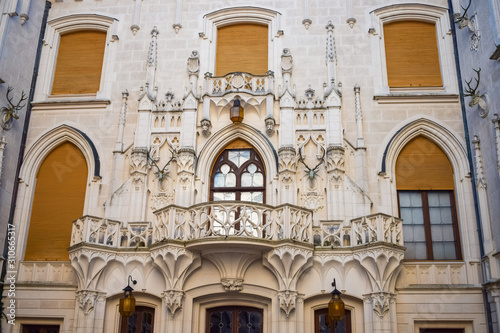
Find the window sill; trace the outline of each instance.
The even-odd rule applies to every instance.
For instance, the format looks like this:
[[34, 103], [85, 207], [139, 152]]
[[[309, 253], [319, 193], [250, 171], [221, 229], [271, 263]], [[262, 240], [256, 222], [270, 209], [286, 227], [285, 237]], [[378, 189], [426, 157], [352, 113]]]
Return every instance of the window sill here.
[[440, 92], [429, 92], [415, 91], [411, 92], [405, 91], [407, 92], [393, 92], [386, 94], [382, 94], [374, 95], [373, 99], [380, 104], [387, 104], [410, 103], [459, 103], [459, 95]]
[[104, 99], [98, 98], [94, 95], [61, 95], [56, 97], [51, 95], [47, 100], [39, 101], [35, 101], [31, 104], [38, 109], [57, 109], [61, 108], [68, 109], [68, 108], [72, 109], [91, 108], [93, 109], [104, 108], [112, 102], [108, 99]]

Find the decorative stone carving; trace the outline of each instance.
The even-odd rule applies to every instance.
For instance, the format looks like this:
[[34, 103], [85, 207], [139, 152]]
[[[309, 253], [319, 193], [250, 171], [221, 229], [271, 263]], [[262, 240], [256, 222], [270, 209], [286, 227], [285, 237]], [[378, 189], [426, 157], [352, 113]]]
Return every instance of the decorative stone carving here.
[[270, 117], [265, 119], [266, 128], [266, 132], [268, 136], [272, 136], [274, 134], [275, 130], [274, 131], [275, 122], [274, 118]]
[[476, 185], [480, 188], [485, 189], [486, 187], [486, 181], [485, 179], [483, 166], [480, 147], [480, 141], [478, 136], [474, 135], [472, 142], [474, 146], [474, 161], [476, 177]]
[[181, 309], [183, 304], [183, 300], [185, 296], [185, 292], [181, 290], [167, 290], [162, 293], [162, 297], [166, 305], [172, 316], [173, 317], [174, 317], [176, 312]]
[[155, 264], [164, 276], [166, 281], [168, 290], [183, 290], [185, 279], [194, 271], [201, 266], [201, 259], [199, 254], [195, 252], [187, 250], [182, 246], [172, 245], [160, 247], [151, 251], [151, 255]]
[[390, 304], [395, 302], [396, 295], [391, 293], [385, 292], [379, 292], [377, 293], [373, 293], [365, 296], [364, 300], [366, 304], [367, 303], [372, 305], [374, 313], [378, 315], [381, 319], [387, 314], [390, 309]]
[[211, 121], [207, 119], [202, 119], [200, 123], [202, 127], [202, 133], [205, 137], [209, 137], [211, 134], [211, 130], [210, 132], [211, 126]]
[[80, 308], [83, 312], [85, 316], [87, 316], [94, 310], [97, 301], [105, 301], [105, 297], [103, 293], [100, 293], [96, 291], [84, 290], [80, 290], [76, 292], [76, 296], [77, 302]]
[[497, 168], [500, 175], [500, 119], [498, 115], [499, 114], [494, 114], [494, 119], [492, 119], [492, 123], [494, 124], [495, 134], [496, 153], [497, 159]]
[[186, 148], [182, 148], [178, 150], [177, 163], [177, 172], [178, 174], [182, 173], [186, 173], [193, 174], [194, 172], [194, 168], [195, 154], [194, 150]]
[[280, 174], [284, 172], [290, 172], [295, 173], [296, 171], [297, 166], [296, 151], [293, 147], [283, 147], [278, 150], [279, 160], [279, 172]]
[[329, 176], [329, 180], [334, 184], [338, 183], [342, 181], [345, 173], [344, 163], [344, 148], [342, 147], [335, 146], [327, 148], [327, 171]]
[[133, 179], [136, 184], [144, 184], [145, 182], [147, 171], [146, 173], [147, 159], [147, 151], [144, 149], [134, 149], [130, 157], [130, 173]]
[[275, 275], [279, 283], [280, 290], [296, 290], [296, 284], [302, 273], [312, 266], [312, 250], [288, 245], [283, 245], [272, 250], [263, 255], [263, 264], [271, 270]]
[[303, 206], [316, 212], [321, 209], [324, 208], [324, 197], [321, 193], [315, 192], [309, 192], [301, 195], [303, 196], [301, 196]]
[[221, 278], [221, 283], [225, 291], [232, 292], [238, 292], [243, 290], [243, 284], [244, 280], [243, 279], [233, 278], [223, 278], [222, 280]]
[[160, 193], [152, 196], [152, 202], [151, 209], [154, 211], [174, 203], [173, 199], [173, 194], [169, 193]]
[[287, 290], [283, 290], [285, 291], [279, 291], [278, 294], [279, 301], [280, 305], [280, 307], [285, 313], [288, 318], [291, 312], [291, 311], [295, 309], [296, 302], [298, 293], [296, 292], [298, 291]]

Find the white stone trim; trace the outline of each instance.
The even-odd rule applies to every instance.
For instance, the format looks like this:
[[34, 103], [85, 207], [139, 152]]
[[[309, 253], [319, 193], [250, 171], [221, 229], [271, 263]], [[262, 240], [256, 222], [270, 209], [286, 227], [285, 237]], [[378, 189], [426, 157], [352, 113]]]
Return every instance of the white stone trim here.
[[279, 38], [283, 33], [281, 29], [281, 13], [270, 9], [255, 7], [245, 6], [243, 7], [235, 7], [218, 10], [205, 15], [203, 18], [203, 31], [198, 34], [206, 41], [202, 43], [200, 55], [200, 69], [201, 73], [209, 72], [213, 74], [215, 71], [216, 49], [217, 41], [217, 28], [233, 24], [252, 23], [260, 24], [268, 26], [268, 69], [273, 71], [275, 74], [279, 74], [279, 61], [275, 61], [281, 53], [281, 42]]
[[477, 239], [476, 224], [472, 193], [472, 186], [469, 174], [471, 171], [469, 168], [467, 154], [465, 148], [465, 144], [453, 130], [441, 122], [433, 119], [421, 117], [413, 117], [401, 123], [388, 133], [381, 146], [377, 158], [377, 165], [380, 166], [385, 158], [385, 172], [380, 175], [387, 179], [390, 183], [391, 212], [394, 216], [398, 216], [397, 192], [396, 188], [395, 169], [397, 159], [401, 151], [406, 145], [411, 140], [418, 136], [424, 136], [440, 147], [449, 159], [453, 169], [456, 201], [461, 239], [461, 247], [464, 261], [477, 260], [479, 255], [476, 250]]
[[[437, 40], [443, 85], [442, 89], [432, 90], [425, 90], [418, 88], [404, 89], [409, 94], [427, 92], [442, 92], [446, 94], [458, 94], [458, 87], [456, 81], [456, 74], [454, 62], [451, 29], [447, 8], [430, 5], [411, 3], [413, 4], [400, 4], [383, 7], [374, 10], [370, 12], [372, 25], [369, 31], [376, 40], [371, 44], [374, 48], [373, 53], [373, 64], [380, 64], [380, 71], [378, 75], [374, 75], [374, 95], [385, 95], [391, 92], [388, 85], [383, 26], [386, 23], [405, 20], [414, 20], [435, 23], [436, 25]], [[401, 94], [401, 89], [397, 91]]]
[[[117, 28], [117, 19], [99, 14], [83, 14], [81, 15], [69, 15], [50, 20], [47, 24], [41, 58], [39, 78], [36, 91], [35, 101], [47, 101], [50, 97], [52, 84], [57, 58], [60, 36], [65, 33], [83, 30], [97, 30], [107, 32], [105, 52], [104, 53], [100, 87], [99, 91], [90, 95], [96, 98], [109, 98], [110, 92], [104, 90], [108, 70], [111, 71], [107, 64], [111, 52], [110, 47], [111, 43], [119, 39], [115, 31]], [[72, 98], [76, 97], [90, 96], [88, 95], [71, 95]], [[55, 95], [56, 98], [61, 99], [65, 95]]]
[[215, 159], [226, 145], [236, 139], [242, 139], [248, 142], [259, 154], [265, 167], [266, 179], [266, 203], [273, 205], [272, 197], [273, 181], [277, 174], [277, 153], [273, 149], [270, 142], [266, 140], [263, 133], [258, 132], [253, 128], [244, 124], [235, 125], [231, 124], [214, 134], [207, 142], [200, 152], [198, 158], [195, 172], [197, 180], [201, 180], [201, 185], [195, 199], [196, 203], [204, 202], [208, 201], [210, 188], [210, 172]]
[[67, 125], [62, 125], [41, 136], [27, 151], [20, 172], [20, 189], [15, 211], [14, 223], [18, 228], [18, 243], [17, 252], [20, 259], [24, 258], [24, 254], [29, 227], [32, 206], [36, 185], [36, 176], [41, 165], [45, 159], [56, 147], [65, 142], [69, 142], [75, 145], [81, 151], [85, 158], [87, 164], [88, 170], [87, 184], [89, 185], [86, 191], [83, 216], [89, 214], [91, 195], [91, 189], [90, 184], [95, 183], [96, 178], [94, 172], [96, 165], [92, 148], [86, 138], [80, 133], [73, 128]]

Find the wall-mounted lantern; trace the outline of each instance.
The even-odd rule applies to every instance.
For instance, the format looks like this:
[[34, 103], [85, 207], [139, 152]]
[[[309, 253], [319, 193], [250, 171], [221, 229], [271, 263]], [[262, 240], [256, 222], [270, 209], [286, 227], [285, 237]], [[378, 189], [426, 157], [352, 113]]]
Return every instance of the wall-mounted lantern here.
[[230, 109], [230, 117], [231, 121], [235, 124], [238, 124], [242, 122], [244, 115], [244, 108], [240, 106], [240, 101], [237, 96], [234, 100], [233, 108], [232, 106]]
[[124, 293], [123, 297], [120, 300], [119, 307], [119, 311], [122, 317], [128, 317], [132, 316], [135, 312], [135, 299], [132, 294], [133, 289], [130, 285], [131, 281], [134, 285], [137, 284], [137, 281], [132, 279], [131, 275], [129, 275], [128, 280], [128, 285], [123, 289]]
[[328, 307], [328, 322], [329, 320], [331, 331], [335, 332], [337, 322], [343, 319], [345, 315], [345, 307], [344, 303], [341, 298], [341, 292], [337, 290], [336, 285], [335, 279], [334, 278], [332, 285], [334, 289], [331, 294], [332, 294], [332, 298], [329, 302]]

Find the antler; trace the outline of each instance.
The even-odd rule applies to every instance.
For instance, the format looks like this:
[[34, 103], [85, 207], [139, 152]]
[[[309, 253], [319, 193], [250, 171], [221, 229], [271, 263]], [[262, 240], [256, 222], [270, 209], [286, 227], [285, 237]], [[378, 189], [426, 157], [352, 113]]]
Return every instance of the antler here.
[[[471, 5], [472, 0], [469, 0], [469, 4], [468, 4], [467, 8], [461, 7], [464, 11], [464, 13], [460, 16], [459, 17], [457, 13], [457, 15], [455, 18], [455, 22], [457, 23], [461, 23], [465, 21], [468, 21], [467, 14], [467, 12]], [[464, 25], [462, 26], [459, 27], [462, 28], [466, 26]]]
[[[27, 98], [27, 97], [24, 92], [25, 91], [22, 91], [22, 95], [20, 99], [17, 104], [14, 104], [9, 96], [10, 93], [13, 89], [14, 88], [9, 86], [6, 95], [6, 97], [11, 107], [8, 109], [13, 111], [15, 110], [17, 111], [24, 107], [26, 105], [20, 105], [22, 101], [26, 100]], [[15, 111], [16, 115], [17, 116], [17, 112], [16, 113]], [[17, 119], [18, 117], [14, 117]]]
[[150, 155], [150, 153], [151, 149], [150, 149], [147, 154], [148, 158], [151, 162], [151, 165], [156, 167], [157, 171], [157, 172], [154, 173], [157, 174], [160, 181], [162, 181], [166, 173], [165, 169], [176, 157], [175, 153], [176, 153], [175, 149], [172, 149], [171, 151], [171, 155], [172, 155], [169, 161], [160, 169], [160, 168], [156, 162]]
[[477, 73], [477, 78], [473, 78], [476, 80], [476, 84], [474, 88], [471, 88], [472, 77], [470, 80], [470, 81], [465, 80], [466, 83], [468, 88], [464, 89], [465, 94], [463, 95], [466, 96], [475, 96], [479, 94], [477, 91], [479, 85], [480, 79], [480, 74], [481, 68], [479, 68], [479, 70], [472, 69]]
[[319, 163], [313, 168], [310, 168], [305, 162], [301, 153], [301, 148], [299, 148], [299, 161], [307, 168], [307, 172], [309, 176], [310, 179], [313, 179], [316, 175], [316, 173], [319, 167], [323, 162], [324, 164], [324, 157], [326, 153], [326, 150], [321, 146], [320, 146], [323, 151], [323, 154], [321, 158]]

